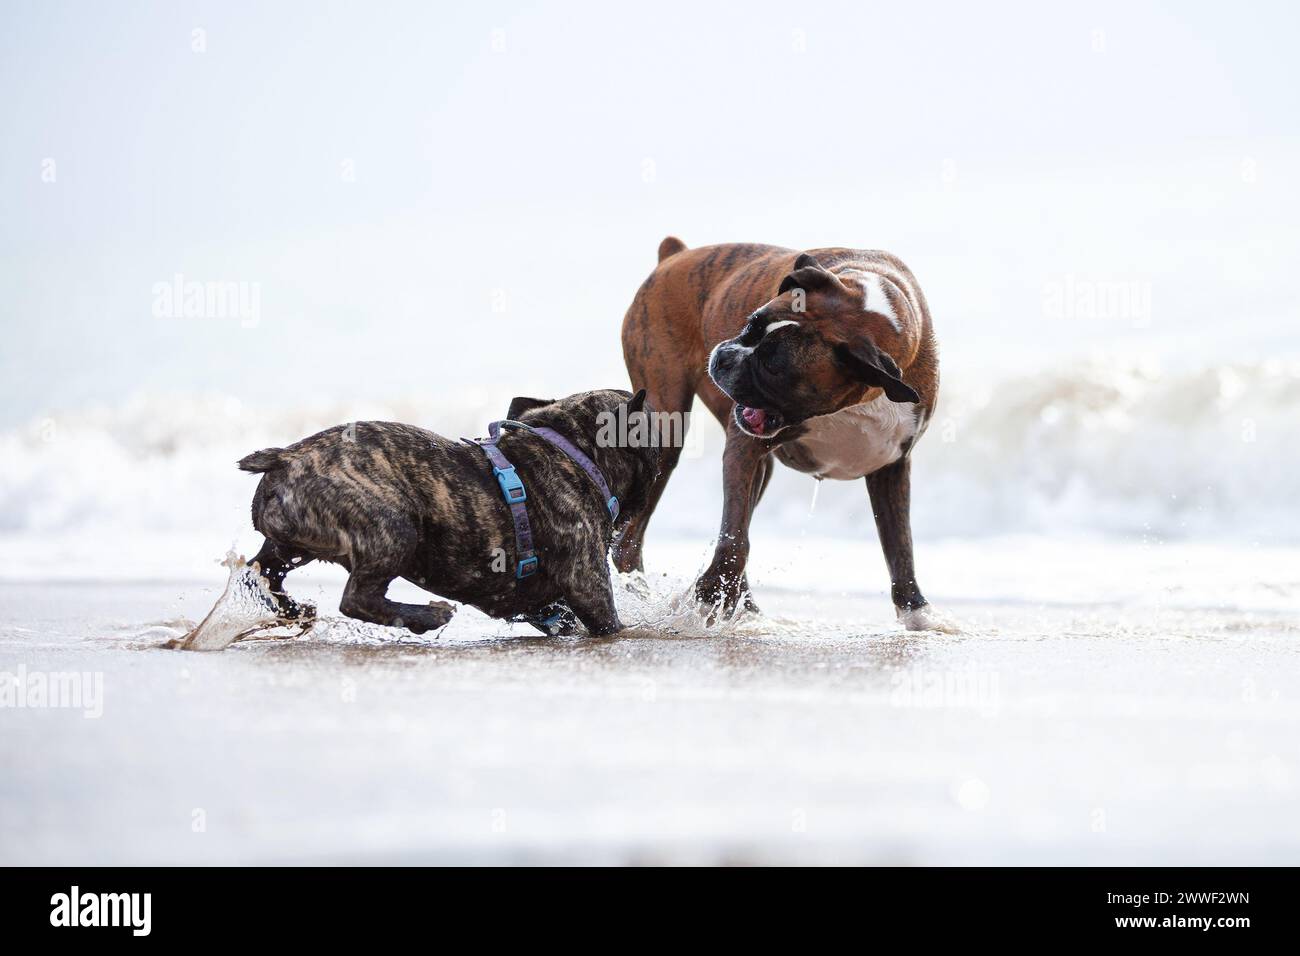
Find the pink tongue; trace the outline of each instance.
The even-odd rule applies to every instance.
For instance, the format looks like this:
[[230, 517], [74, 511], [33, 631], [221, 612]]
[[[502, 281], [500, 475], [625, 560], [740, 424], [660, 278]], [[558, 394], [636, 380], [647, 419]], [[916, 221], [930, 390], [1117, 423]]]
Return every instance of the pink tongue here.
[[746, 423], [756, 432], [761, 434], [764, 430], [766, 419], [766, 414], [764, 410], [756, 408], [746, 407], [742, 409], [742, 417]]

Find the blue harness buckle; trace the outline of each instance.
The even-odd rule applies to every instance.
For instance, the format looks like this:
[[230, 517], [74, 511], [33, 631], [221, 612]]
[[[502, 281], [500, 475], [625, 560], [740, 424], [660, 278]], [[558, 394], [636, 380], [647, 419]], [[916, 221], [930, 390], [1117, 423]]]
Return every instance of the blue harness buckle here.
[[[617, 497], [613, 495], [598, 467], [586, 454], [561, 434], [549, 428], [538, 428], [519, 422], [505, 420], [489, 423], [489, 439], [461, 439], [480, 448], [493, 466], [493, 472], [510, 511], [515, 533], [516, 556], [528, 555], [517, 560], [516, 579], [521, 580], [534, 575], [539, 569], [539, 558], [534, 553], [534, 542], [525, 504], [528, 498], [524, 483], [513, 465], [497, 447], [501, 429], [520, 429], [541, 437], [557, 447], [583, 470], [607, 499], [605, 504], [612, 519], [617, 519], [621, 507]], [[557, 614], [537, 622], [548, 631], [558, 627], [564, 614]]]
[[508, 504], [520, 503], [527, 500], [527, 495], [522, 481], [519, 477], [513, 465], [505, 468], [494, 467], [494, 473], [504, 496]]

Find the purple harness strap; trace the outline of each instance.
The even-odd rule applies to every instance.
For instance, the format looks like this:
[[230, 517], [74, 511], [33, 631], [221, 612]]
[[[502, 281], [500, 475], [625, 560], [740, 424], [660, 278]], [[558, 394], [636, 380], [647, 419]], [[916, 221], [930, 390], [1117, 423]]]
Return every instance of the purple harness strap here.
[[580, 466], [593, 481], [602, 494], [612, 519], [616, 520], [619, 513], [619, 502], [613, 494], [599, 469], [591, 459], [562, 435], [549, 427], [530, 428], [533, 433], [542, 436], [563, 451]]
[[511, 419], [490, 423], [488, 439], [461, 439], [481, 448], [493, 466], [493, 471], [512, 516], [514, 526], [517, 558], [516, 579], [522, 579], [532, 575], [538, 570], [539, 561], [534, 552], [534, 541], [526, 507], [527, 492], [514, 466], [497, 447], [502, 427], [518, 429], [540, 436], [563, 451], [593, 480], [603, 496], [612, 519], [616, 519], [619, 512], [619, 504], [599, 469], [591, 459], [560, 433], [546, 427], [535, 428]]

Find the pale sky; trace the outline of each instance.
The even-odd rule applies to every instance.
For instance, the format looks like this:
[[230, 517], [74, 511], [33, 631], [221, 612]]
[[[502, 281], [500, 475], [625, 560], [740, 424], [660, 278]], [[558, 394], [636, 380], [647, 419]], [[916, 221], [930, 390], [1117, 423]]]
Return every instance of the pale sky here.
[[[696, 3], [644, 4], [40, 3], [6, 5], [0, 37], [4, 147], [0, 154], [0, 317], [5, 325], [0, 391], [5, 422], [136, 393], [223, 392], [278, 403], [512, 382], [523, 392], [624, 384], [618, 335], [622, 314], [669, 232], [694, 245], [733, 240], [891, 249], [908, 261], [928, 293], [947, 367], [1048, 361], [1099, 350], [1194, 363], [1298, 352], [1295, 263], [1300, 260], [1300, 81], [1293, 48], [1300, 19], [1293, 4], [1091, 3], [1066, 9], [1044, 4]], [[242, 282], [258, 291], [258, 321], [155, 316], [153, 288], [180, 273], [186, 280]], [[1051, 296], [1081, 288], [1134, 290], [1148, 307], [1116, 316], [1054, 310]]]

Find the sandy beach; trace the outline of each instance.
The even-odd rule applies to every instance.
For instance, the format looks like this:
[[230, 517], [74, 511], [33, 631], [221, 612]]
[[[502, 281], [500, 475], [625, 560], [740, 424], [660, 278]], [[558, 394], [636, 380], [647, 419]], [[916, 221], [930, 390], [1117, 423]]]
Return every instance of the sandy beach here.
[[[1284, 595], [1272, 606], [1247, 610], [1222, 593], [1199, 601], [1159, 583], [1194, 582], [1219, 561], [1170, 547], [1142, 562], [1143, 549], [1110, 548], [1112, 577], [1073, 582], [1074, 593], [1049, 601], [961, 596], [940, 603], [967, 629], [961, 636], [901, 632], [879, 590], [842, 590], [829, 570], [818, 587], [781, 584], [810, 551], [838, 558], [835, 542], [803, 541], [755, 575], [765, 614], [713, 630], [694, 624], [676, 602], [687, 576], [652, 577], [649, 598], [621, 594], [624, 618], [641, 624], [615, 640], [547, 639], [465, 610], [439, 638], [406, 636], [337, 618], [338, 573], [303, 571], [296, 592], [320, 602], [325, 620], [297, 641], [247, 641], [210, 655], [162, 650], [157, 645], [203, 615], [221, 590], [222, 568], [203, 581], [14, 581], [0, 585], [0, 672], [17, 675], [83, 673], [90, 702], [0, 709], [0, 863], [84, 864], [346, 862], [1276, 864], [1296, 860], [1300, 676], [1293, 580], [1257, 581]], [[1023, 542], [982, 546], [984, 581], [1043, 564]], [[969, 565], [968, 544], [929, 549], [937, 567]], [[1112, 591], [1142, 567], [1142, 599]], [[680, 565], [693, 548], [652, 550], [650, 558]]]

